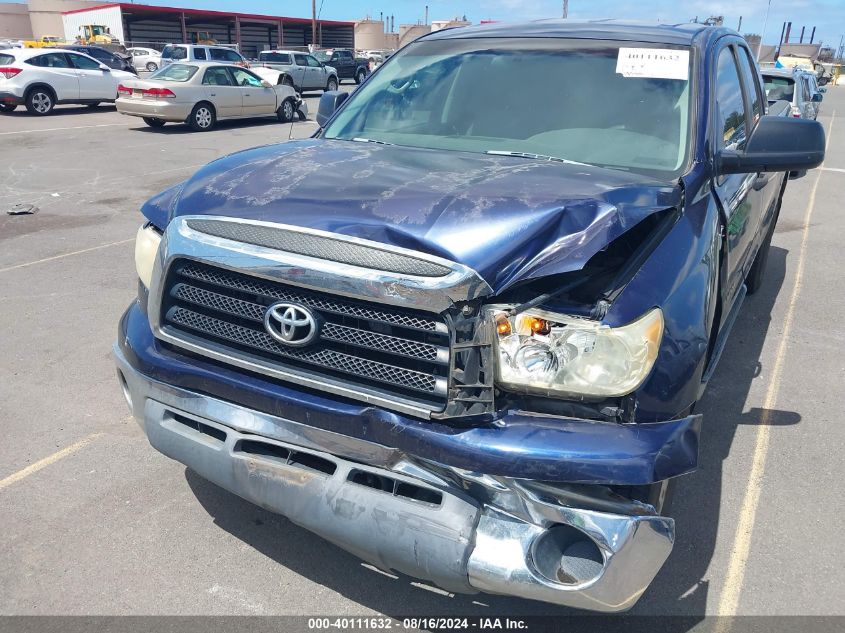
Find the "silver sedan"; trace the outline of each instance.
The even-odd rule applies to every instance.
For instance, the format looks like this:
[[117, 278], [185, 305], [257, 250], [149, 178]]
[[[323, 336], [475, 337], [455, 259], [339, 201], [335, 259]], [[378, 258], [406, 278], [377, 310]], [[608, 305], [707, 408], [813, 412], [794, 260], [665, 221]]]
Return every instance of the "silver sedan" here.
[[197, 131], [211, 130], [219, 119], [240, 118], [274, 115], [282, 122], [292, 121], [298, 110], [307, 117], [307, 107], [297, 93], [288, 85], [274, 85], [246, 69], [231, 65], [192, 63], [175, 63], [164, 67], [148, 79], [135, 79], [123, 81], [118, 88], [117, 111], [123, 114], [142, 118], [147, 125], [158, 129], [168, 122], [184, 122]]

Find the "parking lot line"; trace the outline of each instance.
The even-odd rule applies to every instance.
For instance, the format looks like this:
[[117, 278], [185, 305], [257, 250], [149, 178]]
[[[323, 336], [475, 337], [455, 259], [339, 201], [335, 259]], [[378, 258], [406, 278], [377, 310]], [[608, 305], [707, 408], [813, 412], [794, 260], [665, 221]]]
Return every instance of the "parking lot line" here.
[[94, 440], [103, 435], [103, 433], [94, 433], [73, 444], [70, 445], [52, 454], [1, 480], [0, 481], [0, 491], [38, 471], [74, 453], [83, 448]]
[[4, 268], [0, 268], [0, 273], [18, 269], [63, 258], [98, 250], [109, 247], [133, 242], [135, 237], [118, 241], [99, 245], [92, 247], [71, 252], [57, 255], [33, 261], [15, 265]]
[[[796, 306], [801, 291], [810, 225], [822, 171], [821, 167], [817, 172], [810, 194], [804, 216], [801, 241], [796, 267], [795, 280], [784, 320], [784, 324], [758, 426], [749, 480], [739, 513], [727, 572], [718, 605], [717, 615], [724, 616], [736, 615], [750, 550], [753, 528], [761, 494], [772, 425], [772, 412], [776, 404], [787, 351], [790, 343], [790, 333], [794, 323]], [[730, 628], [731, 618], [721, 618], [717, 630], [722, 633]], [[826, 145], [831, 138], [836, 111], [833, 111], [828, 129]]]
[[36, 133], [62, 131], [92, 128], [98, 128], [118, 126], [125, 126], [127, 123], [113, 123], [111, 124], [104, 124], [86, 125], [52, 128], [43, 129], [21, 130], [6, 132], [0, 132], [0, 135], [14, 135]]
[[845, 173], [845, 169], [841, 168], [825, 167], [818, 168], [824, 171], [834, 172]]

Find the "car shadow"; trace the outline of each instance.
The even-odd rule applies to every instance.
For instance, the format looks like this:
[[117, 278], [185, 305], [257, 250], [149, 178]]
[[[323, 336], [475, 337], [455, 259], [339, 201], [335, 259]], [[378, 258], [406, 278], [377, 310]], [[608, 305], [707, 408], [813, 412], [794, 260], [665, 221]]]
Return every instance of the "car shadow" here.
[[[715, 549], [722, 497], [722, 463], [728, 454], [738, 425], [758, 425], [763, 417], [762, 409], [743, 410], [753, 380], [760, 375], [760, 356], [771, 320], [771, 311], [785, 277], [787, 250], [772, 246], [765, 281], [758, 293], [746, 300], [708, 390], [697, 410], [705, 415], [698, 471], [679, 480], [672, 513], [677, 524], [676, 548], [650, 588], [626, 618], [638, 615], [686, 615], [672, 629], [685, 630], [693, 627], [704, 615], [710, 588], [705, 578]], [[392, 617], [444, 615], [489, 616], [578, 616], [585, 612], [527, 600], [483, 594], [454, 595], [428, 587], [409, 578], [380, 572], [363, 564], [360, 560], [283, 518], [251, 504], [186, 470], [186, 482], [215, 524], [288, 569], [334, 591], [364, 607]], [[800, 414], [787, 411], [770, 411], [766, 418], [771, 425], [791, 425], [800, 422]], [[570, 620], [566, 629], [589, 629], [589, 622]]]
[[76, 105], [57, 105], [47, 116], [42, 116], [30, 114], [23, 105], [19, 105], [14, 111], [2, 113], [1, 117], [18, 118], [43, 118], [56, 119], [65, 116], [73, 116], [86, 113], [93, 113], [103, 111], [115, 111], [115, 104], [103, 102], [96, 106]]
[[[263, 117], [231, 119], [227, 119], [218, 121], [213, 129], [207, 133], [214, 133], [215, 131], [234, 130], [242, 128], [260, 126], [295, 126], [302, 123], [309, 123], [308, 119], [302, 120], [298, 117], [291, 122], [283, 123], [276, 118], [269, 116]], [[153, 128], [143, 124], [131, 127], [131, 130], [144, 133], [172, 135], [187, 134], [194, 134], [201, 133], [195, 131], [186, 124], [173, 122], [159, 128]]]

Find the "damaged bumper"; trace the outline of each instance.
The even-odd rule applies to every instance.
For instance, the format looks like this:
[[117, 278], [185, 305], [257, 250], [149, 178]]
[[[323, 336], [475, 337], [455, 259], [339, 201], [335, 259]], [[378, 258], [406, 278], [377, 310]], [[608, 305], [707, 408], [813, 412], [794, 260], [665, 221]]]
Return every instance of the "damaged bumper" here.
[[[365, 425], [370, 437], [356, 437], [254, 409], [203, 395], [200, 391], [162, 382], [139, 370], [140, 354], [152, 354], [156, 345], [129, 347], [126, 331], [132, 310], [122, 321], [121, 343], [114, 348], [119, 378], [129, 406], [155, 448], [231, 492], [286, 517], [378, 567], [426, 580], [450, 591], [469, 593], [478, 591], [522, 597], [603, 612], [623, 611], [633, 606], [668, 557], [674, 541], [674, 520], [654, 515], [649, 506], [618, 512], [573, 507], [527, 487], [529, 477], [512, 478], [500, 472], [535, 458], [524, 451], [506, 450], [494, 472], [472, 469], [472, 462], [460, 462], [460, 442], [450, 453], [446, 439], [440, 445], [414, 428], [432, 425], [417, 422], [400, 430], [393, 415], [394, 442], [378, 434], [376, 424]], [[620, 441], [643, 444], [636, 478], [652, 479], [664, 462], [674, 463], [672, 450], [665, 441], [656, 450], [649, 445], [648, 432], [629, 437], [625, 426], [615, 425], [616, 437], [597, 424], [581, 421], [585, 429], [599, 429], [589, 443], [609, 442], [611, 446], [597, 452], [589, 480], [603, 473], [613, 481], [620, 473], [608, 460]], [[567, 460], [565, 446], [581, 446], [588, 431], [569, 430], [562, 447], [545, 443], [547, 453], [558, 450], [558, 461]], [[675, 441], [688, 444], [697, 437], [698, 418], [683, 427]], [[525, 448], [535, 444], [526, 422], [516, 416], [514, 425], [521, 430]], [[547, 434], [557, 420], [548, 419], [532, 431], [547, 440], [556, 438]], [[413, 452], [398, 446], [400, 437], [421, 449]], [[434, 446], [443, 460], [420, 457]], [[337, 420], [351, 433], [356, 425], [347, 418]], [[491, 453], [503, 452], [503, 443], [490, 441]]]

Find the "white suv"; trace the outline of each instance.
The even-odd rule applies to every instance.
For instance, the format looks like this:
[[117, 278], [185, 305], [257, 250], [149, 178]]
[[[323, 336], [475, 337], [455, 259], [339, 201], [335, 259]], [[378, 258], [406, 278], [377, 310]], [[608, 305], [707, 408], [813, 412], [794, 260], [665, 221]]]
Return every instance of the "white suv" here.
[[161, 52], [161, 63], [162, 67], [174, 62], [198, 62], [209, 61], [233, 64], [249, 68], [247, 60], [237, 51], [232, 48], [216, 45], [176, 44], [168, 44]]
[[33, 49], [12, 49], [0, 51], [0, 112], [11, 112], [20, 105], [24, 105], [31, 114], [48, 115], [58, 103], [76, 103], [95, 106], [101, 102], [114, 102], [117, 97], [117, 88], [120, 82], [137, 77], [129, 72], [111, 69], [89, 56], [78, 52], [60, 49], [37, 48]]

